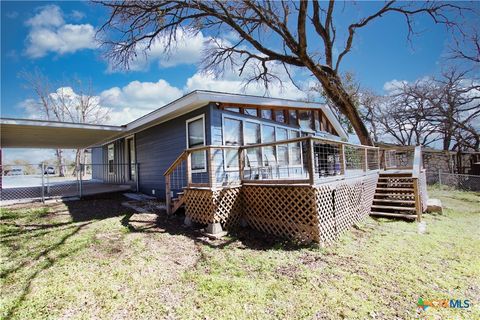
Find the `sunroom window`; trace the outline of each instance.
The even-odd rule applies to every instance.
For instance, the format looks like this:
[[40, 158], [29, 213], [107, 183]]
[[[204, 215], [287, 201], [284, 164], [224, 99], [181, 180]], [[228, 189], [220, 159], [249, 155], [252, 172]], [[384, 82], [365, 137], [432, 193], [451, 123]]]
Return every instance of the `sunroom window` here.
[[[239, 120], [228, 118], [224, 118], [224, 141], [225, 145], [232, 146], [240, 146], [242, 143], [241, 139], [242, 133], [242, 122]], [[237, 150], [233, 150], [225, 149], [225, 168], [238, 168], [238, 157]]]
[[[204, 119], [203, 115], [201, 116], [187, 121], [187, 132], [188, 148], [193, 148], [205, 145], [205, 130]], [[205, 149], [200, 151], [196, 151], [191, 154], [191, 167], [192, 171], [202, 171], [206, 169], [206, 153]]]

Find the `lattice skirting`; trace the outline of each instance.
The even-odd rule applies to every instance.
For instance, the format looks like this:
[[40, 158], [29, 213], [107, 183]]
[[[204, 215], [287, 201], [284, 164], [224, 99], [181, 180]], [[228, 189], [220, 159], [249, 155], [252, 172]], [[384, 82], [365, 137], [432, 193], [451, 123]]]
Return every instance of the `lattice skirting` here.
[[209, 190], [187, 189], [185, 194], [186, 200], [186, 215], [194, 221], [205, 224], [219, 222], [225, 227], [230, 228], [236, 225], [243, 216], [250, 226], [263, 232], [296, 240], [302, 242], [315, 242], [323, 244], [328, 244], [334, 241], [354, 224], [368, 216], [373, 199], [378, 178], [377, 174], [316, 186], [293, 186], [245, 185], [238, 187], [214, 191]]
[[197, 189], [185, 189], [185, 213], [191, 220], [202, 224], [221, 223], [223, 227], [229, 228], [235, 226], [239, 222], [242, 212], [242, 200], [240, 187], [232, 187], [219, 190]]

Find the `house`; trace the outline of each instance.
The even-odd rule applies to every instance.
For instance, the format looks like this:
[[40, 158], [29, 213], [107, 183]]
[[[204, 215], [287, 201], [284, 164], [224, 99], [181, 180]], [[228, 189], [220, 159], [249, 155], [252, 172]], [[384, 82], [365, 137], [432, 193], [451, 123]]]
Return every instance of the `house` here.
[[[378, 148], [348, 143], [346, 133], [330, 107], [324, 104], [265, 97], [206, 91], [194, 91], [146, 115], [123, 126], [104, 126], [46, 123], [36, 124], [23, 120], [2, 119], [2, 144], [9, 146], [50, 146], [54, 143], [59, 146], [92, 147], [92, 178], [106, 183], [129, 184], [140, 192], [165, 200], [168, 214], [184, 206], [187, 223], [196, 222], [207, 225], [207, 231], [213, 233], [244, 223], [264, 232], [309, 242], [329, 243], [357, 222], [369, 215], [372, 207], [377, 206], [377, 214], [394, 215], [399, 208], [408, 211], [402, 217], [419, 219], [427, 195], [422, 183], [420, 153], [417, 147], [411, 154], [413, 164], [407, 168], [395, 166], [396, 171], [380, 172], [381, 168], [388, 169], [384, 159], [392, 152], [382, 151]], [[391, 204], [407, 201], [415, 203], [413, 209]], [[418, 186], [415, 190], [398, 188], [403, 182]]]
[[[328, 105], [280, 99], [205, 91], [194, 91], [126, 125], [126, 130], [120, 135], [92, 149], [92, 164], [108, 164], [100, 170], [101, 166], [94, 166], [94, 176], [105, 181], [117, 181], [124, 180], [135, 183], [135, 162], [139, 167], [138, 178], [139, 190], [143, 193], [165, 200], [166, 188], [164, 173], [185, 149], [211, 145], [237, 146], [285, 140], [311, 135], [337, 140], [347, 140], [346, 133]], [[197, 173], [206, 172], [206, 153], [197, 152], [192, 159], [192, 172]], [[292, 153], [288, 154], [285, 150], [278, 150], [283, 153], [285, 164], [294, 161]], [[299, 148], [295, 155], [301, 157]], [[260, 155], [251, 161], [259, 161]]]

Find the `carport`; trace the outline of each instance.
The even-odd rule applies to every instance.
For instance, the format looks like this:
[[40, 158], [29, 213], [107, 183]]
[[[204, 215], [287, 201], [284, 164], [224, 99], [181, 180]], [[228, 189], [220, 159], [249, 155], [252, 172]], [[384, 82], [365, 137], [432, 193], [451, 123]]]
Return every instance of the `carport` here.
[[[28, 171], [19, 169], [11, 170], [6, 174], [6, 167], [14, 167], [14, 165], [2, 164], [1, 149], [10, 148], [85, 149], [98, 146], [123, 134], [126, 129], [126, 126], [117, 126], [63, 122], [6, 118], [0, 118], [0, 164], [1, 180], [0, 197], [2, 203], [14, 201], [37, 199], [43, 200], [48, 197], [70, 197], [125, 190], [129, 190], [132, 186], [120, 183], [116, 184], [105, 183], [91, 179], [92, 164], [84, 165], [79, 169], [71, 165], [65, 167], [68, 173], [64, 177], [56, 176], [55, 166], [47, 170], [44, 165], [38, 164], [29, 165]], [[85, 172], [90, 169], [90, 176]]]

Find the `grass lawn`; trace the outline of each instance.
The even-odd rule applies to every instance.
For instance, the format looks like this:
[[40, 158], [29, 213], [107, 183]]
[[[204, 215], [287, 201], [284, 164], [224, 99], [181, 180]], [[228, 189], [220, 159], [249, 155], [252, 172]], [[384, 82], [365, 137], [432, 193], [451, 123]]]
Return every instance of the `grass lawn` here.
[[221, 240], [210, 240], [191, 230], [182, 228], [180, 217], [168, 219], [163, 215], [148, 213], [136, 214], [119, 204], [126, 200], [119, 196], [64, 203], [20, 205], [0, 210], [0, 318], [5, 319], [36, 319], [40, 318], [97, 319], [295, 319], [299, 318], [338, 319], [411, 319], [417, 317], [417, 299], [468, 299], [473, 304], [469, 309], [431, 308], [419, 315], [428, 319], [480, 319], [480, 194], [447, 190], [429, 189], [430, 197], [441, 198], [445, 208], [443, 215], [425, 215], [427, 234], [418, 234], [416, 223], [371, 218], [342, 237], [338, 243], [328, 248], [300, 247], [245, 229]]

